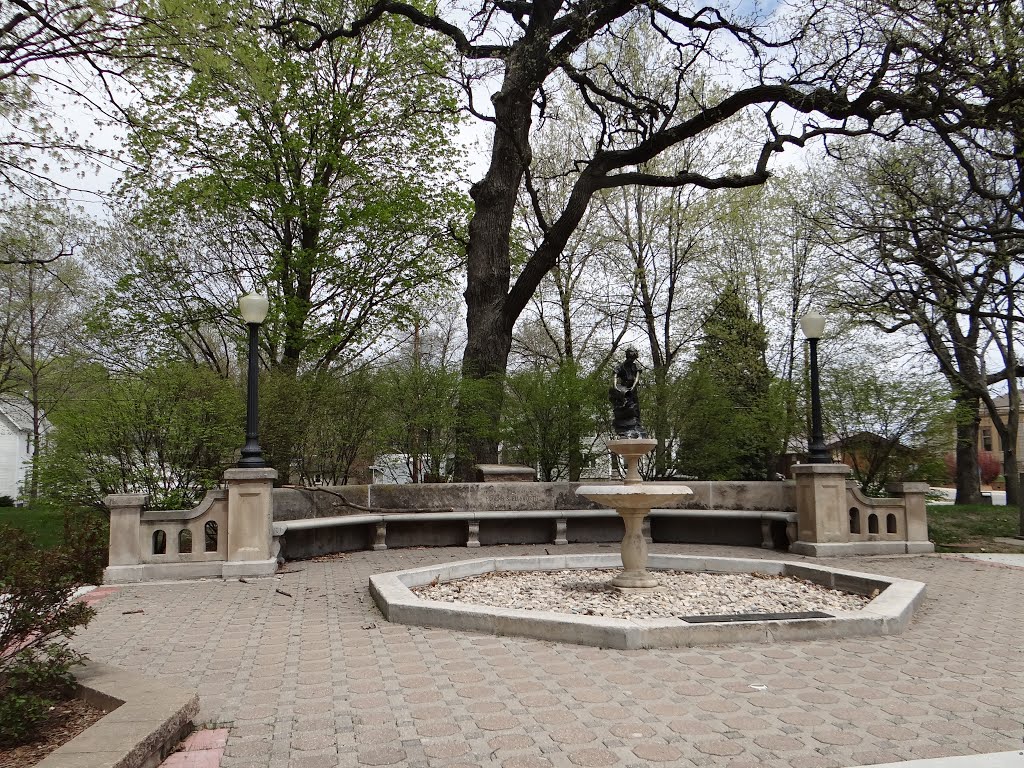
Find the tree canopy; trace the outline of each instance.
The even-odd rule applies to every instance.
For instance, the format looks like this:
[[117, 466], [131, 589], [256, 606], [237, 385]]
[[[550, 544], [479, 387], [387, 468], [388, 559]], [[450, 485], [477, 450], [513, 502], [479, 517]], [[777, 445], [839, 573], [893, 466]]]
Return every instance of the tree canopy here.
[[[904, 123], [922, 121], [947, 132], [985, 125], [1005, 112], [1005, 105], [968, 86], [950, 90], [939, 76], [947, 65], [923, 44], [943, 32], [941, 4], [923, 14], [897, 4], [810, 3], [768, 19], [730, 9], [677, 2], [562, 2], [550, 0], [428, 8], [393, 0], [380, 0], [329, 25], [299, 12], [285, 14], [273, 24], [302, 49], [314, 49], [338, 39], [359, 36], [386, 18], [402, 17], [448, 41], [458, 53], [452, 70], [462, 77], [469, 109], [493, 127], [488, 169], [470, 190], [475, 204], [467, 247], [467, 346], [463, 361], [464, 375], [485, 380], [505, 373], [514, 324], [580, 224], [592, 198], [599, 190], [633, 184], [668, 187], [738, 188], [763, 183], [770, 175], [773, 155], [829, 135], [895, 131]], [[557, 119], [560, 89], [574, 89], [589, 112], [590, 124], [583, 151], [567, 159], [563, 173], [572, 181], [554, 211], [533, 208], [543, 237], [515, 274], [511, 255], [513, 214], [522, 189], [533, 198], [533, 148], [536, 134], [547, 119]], [[671, 147], [712, 132], [740, 114], [756, 120], [747, 136], [741, 161], [708, 170], [683, 163], [654, 173], [643, 166]], [[496, 443], [468, 438], [470, 462], [495, 459]], [[639, 50], [629, 44], [636, 27], [648, 27], [661, 44], [654, 50]], [[489, 106], [480, 102], [474, 89], [484, 79], [493, 86]]]

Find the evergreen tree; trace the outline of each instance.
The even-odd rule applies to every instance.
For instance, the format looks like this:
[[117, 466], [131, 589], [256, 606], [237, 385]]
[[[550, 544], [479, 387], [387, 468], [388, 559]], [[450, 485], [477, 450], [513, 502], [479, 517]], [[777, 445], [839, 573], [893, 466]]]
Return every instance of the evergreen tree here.
[[764, 327], [754, 319], [738, 287], [733, 284], [726, 287], [704, 319], [704, 335], [690, 368], [680, 381], [681, 417], [676, 463], [680, 473], [710, 480], [764, 480], [770, 477], [771, 463], [773, 397], [772, 378], [765, 361], [767, 339]]

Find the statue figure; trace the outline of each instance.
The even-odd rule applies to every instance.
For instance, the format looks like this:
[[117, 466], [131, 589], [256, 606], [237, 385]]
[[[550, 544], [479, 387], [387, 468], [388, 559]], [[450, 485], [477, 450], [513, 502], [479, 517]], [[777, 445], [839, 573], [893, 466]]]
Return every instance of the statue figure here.
[[626, 351], [625, 361], [616, 367], [613, 386], [608, 391], [613, 410], [613, 429], [617, 437], [630, 438], [646, 438], [647, 434], [641, 423], [637, 388], [640, 378], [640, 367], [637, 361], [639, 355], [635, 347], [629, 347]]

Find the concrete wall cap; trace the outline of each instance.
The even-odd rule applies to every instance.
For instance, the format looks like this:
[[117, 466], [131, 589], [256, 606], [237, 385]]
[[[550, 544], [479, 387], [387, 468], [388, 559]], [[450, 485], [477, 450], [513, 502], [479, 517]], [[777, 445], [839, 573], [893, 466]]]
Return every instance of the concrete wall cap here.
[[227, 481], [236, 480], [276, 480], [278, 476], [277, 470], [270, 468], [242, 468], [237, 467], [226, 469], [223, 474], [223, 478]]
[[896, 483], [890, 483], [885, 486], [887, 492], [896, 494], [917, 493], [927, 493], [931, 487], [929, 483], [925, 482], [900, 482]]
[[853, 470], [848, 465], [840, 463], [835, 463], [831, 464], [797, 464], [792, 467], [793, 476], [804, 475], [822, 474], [829, 475], [851, 475]]
[[105, 496], [102, 503], [109, 508], [142, 507], [149, 503], [149, 494], [112, 494]]

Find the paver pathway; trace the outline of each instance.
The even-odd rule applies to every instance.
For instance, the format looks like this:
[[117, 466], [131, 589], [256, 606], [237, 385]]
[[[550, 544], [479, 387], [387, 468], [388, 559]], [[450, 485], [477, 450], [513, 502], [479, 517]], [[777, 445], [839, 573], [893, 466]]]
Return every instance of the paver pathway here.
[[[500, 766], [504, 768], [667, 765], [788, 768], [843, 767], [908, 759], [1018, 749], [1024, 733], [1024, 568], [948, 557], [851, 558], [840, 561], [844, 567], [920, 580], [928, 584], [928, 599], [905, 634], [891, 637], [671, 650], [620, 651], [393, 625], [381, 619], [365, 586], [369, 574], [491, 554], [541, 554], [545, 546], [479, 548], [446, 548], [357, 552], [329, 562], [290, 562], [276, 579], [127, 586], [98, 603], [98, 617], [75, 641], [91, 658], [153, 675], [171, 677], [201, 691], [200, 722], [230, 729], [222, 768], [321, 768], [392, 765], [425, 768], [445, 766]], [[658, 544], [652, 552], [802, 559], [753, 549]], [[569, 545], [558, 553], [607, 551], [596, 545]]]

